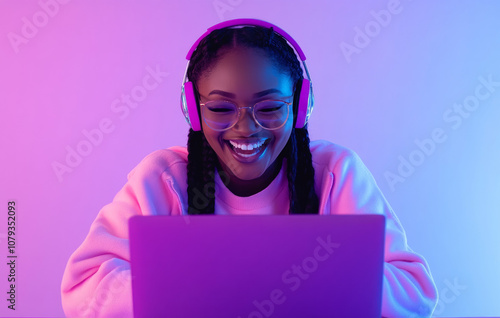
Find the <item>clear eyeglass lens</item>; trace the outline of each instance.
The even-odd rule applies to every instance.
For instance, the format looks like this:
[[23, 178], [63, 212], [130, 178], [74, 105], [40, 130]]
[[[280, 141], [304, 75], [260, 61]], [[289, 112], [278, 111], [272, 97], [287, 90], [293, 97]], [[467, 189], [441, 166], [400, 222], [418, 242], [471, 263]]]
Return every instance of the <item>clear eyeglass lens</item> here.
[[288, 116], [288, 109], [287, 104], [281, 101], [264, 101], [256, 104], [254, 108], [254, 112], [256, 120], [260, 123], [263, 127], [271, 129], [279, 127], [285, 122]]
[[207, 102], [203, 108], [202, 106], [202, 114], [203, 118], [209, 127], [216, 130], [223, 130], [229, 128], [238, 118], [238, 113], [237, 106], [232, 103], [223, 101], [214, 101], [212, 102]]
[[[230, 127], [238, 121], [238, 109], [236, 105], [227, 101], [213, 101], [211, 102], [207, 102], [203, 108], [202, 106], [202, 116], [209, 127], [216, 130], [224, 130]], [[254, 115], [256, 120], [262, 127], [270, 129], [275, 129], [283, 125], [283, 123], [287, 120], [289, 108], [285, 102], [281, 101], [271, 101], [258, 102], [254, 107]]]

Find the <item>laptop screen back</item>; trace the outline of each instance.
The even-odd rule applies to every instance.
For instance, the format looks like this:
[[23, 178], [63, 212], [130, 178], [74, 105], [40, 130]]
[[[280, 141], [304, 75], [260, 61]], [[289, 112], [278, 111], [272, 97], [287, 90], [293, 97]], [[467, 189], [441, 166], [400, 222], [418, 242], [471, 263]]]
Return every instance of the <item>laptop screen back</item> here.
[[134, 315], [138, 317], [221, 317], [244, 318], [285, 317], [380, 317], [382, 289], [385, 217], [381, 215], [323, 215], [225, 216], [202, 215], [198, 216], [140, 216], [131, 218], [129, 226]]

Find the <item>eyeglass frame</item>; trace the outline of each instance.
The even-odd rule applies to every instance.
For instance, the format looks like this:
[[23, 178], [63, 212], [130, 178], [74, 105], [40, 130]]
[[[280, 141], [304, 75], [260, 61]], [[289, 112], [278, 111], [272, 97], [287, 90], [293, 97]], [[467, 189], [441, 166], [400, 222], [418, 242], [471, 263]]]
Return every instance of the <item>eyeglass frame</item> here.
[[[291, 102], [287, 102], [282, 100], [276, 99], [268, 99], [257, 102], [251, 106], [240, 107], [234, 102], [227, 100], [212, 100], [205, 103], [199, 103], [200, 109], [200, 114], [203, 120], [212, 130], [216, 131], [220, 131], [220, 132], [228, 130], [234, 127], [238, 122], [240, 118], [241, 114], [241, 109], [251, 109], [253, 119], [258, 125], [264, 129], [269, 130], [276, 130], [281, 128], [285, 125], [288, 120], [290, 113], [289, 107], [293, 105], [293, 101]], [[203, 115], [203, 111], [201, 111], [201, 107], [204, 107], [208, 103], [212, 102], [226, 102], [235, 105], [238, 112], [237, 118], [233, 124], [224, 129], [215, 129], [210, 126]], [[254, 109], [255, 105], [262, 102], [268, 102], [270, 101], [277, 101], [282, 102], [286, 104], [287, 110], [287, 114], [286, 118], [283, 123], [279, 126], [274, 128], [269, 128], [262, 126], [260, 122], [256, 119]], [[288, 97], [292, 98], [293, 96]], [[292, 112], [293, 114], [293, 109]]]

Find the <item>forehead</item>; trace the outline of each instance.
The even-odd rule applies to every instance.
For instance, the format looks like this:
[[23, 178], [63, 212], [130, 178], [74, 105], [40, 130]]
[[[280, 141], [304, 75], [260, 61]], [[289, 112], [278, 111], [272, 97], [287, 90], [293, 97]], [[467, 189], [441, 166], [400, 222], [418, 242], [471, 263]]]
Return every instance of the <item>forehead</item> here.
[[206, 96], [213, 90], [220, 90], [233, 93], [238, 96], [245, 97], [266, 90], [273, 88], [280, 90], [285, 95], [290, 96], [293, 92], [293, 84], [290, 76], [278, 68], [275, 62], [261, 49], [239, 47], [222, 54], [218, 61], [207, 71], [201, 76], [197, 84], [200, 94]]

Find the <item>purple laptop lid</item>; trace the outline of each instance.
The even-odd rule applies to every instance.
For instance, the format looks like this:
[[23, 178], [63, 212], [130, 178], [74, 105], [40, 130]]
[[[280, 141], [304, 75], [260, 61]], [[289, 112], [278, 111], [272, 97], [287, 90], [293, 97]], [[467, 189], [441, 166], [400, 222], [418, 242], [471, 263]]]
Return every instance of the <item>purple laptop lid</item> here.
[[131, 218], [129, 224], [134, 316], [139, 317], [229, 317], [233, 318], [300, 317], [380, 317], [381, 309], [385, 221], [384, 215], [331, 215], [215, 216], [211, 215], [189, 216], [139, 216]]

